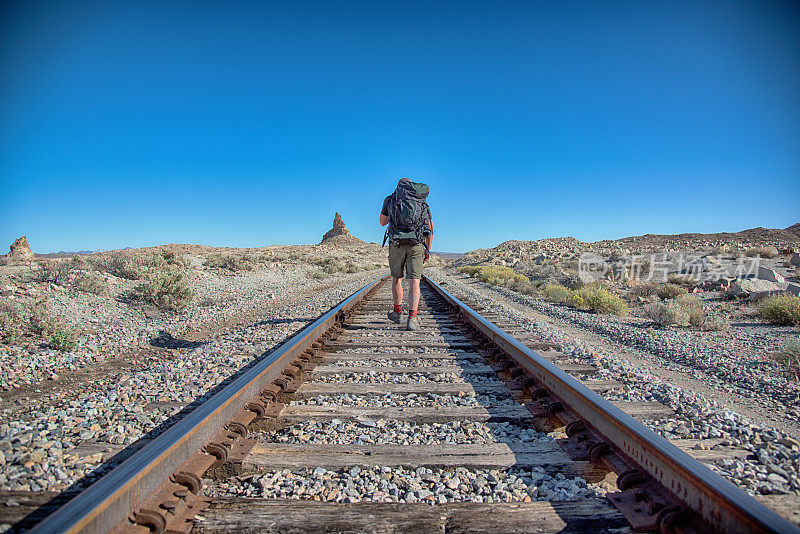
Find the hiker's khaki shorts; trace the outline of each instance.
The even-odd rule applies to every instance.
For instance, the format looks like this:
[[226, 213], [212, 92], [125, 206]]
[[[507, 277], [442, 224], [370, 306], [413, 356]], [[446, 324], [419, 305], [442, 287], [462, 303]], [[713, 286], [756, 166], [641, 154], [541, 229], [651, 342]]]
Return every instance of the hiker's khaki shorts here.
[[392, 277], [397, 278], [403, 278], [405, 269], [405, 277], [411, 279], [420, 279], [422, 274], [425, 248], [423, 244], [411, 245], [398, 245], [390, 244], [388, 258]]

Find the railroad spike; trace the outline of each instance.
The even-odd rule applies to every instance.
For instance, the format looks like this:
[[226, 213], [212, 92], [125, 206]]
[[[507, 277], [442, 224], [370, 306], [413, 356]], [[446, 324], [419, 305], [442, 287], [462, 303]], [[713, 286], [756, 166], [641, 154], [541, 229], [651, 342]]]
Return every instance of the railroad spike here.
[[220, 444], [216, 443], [212, 443], [205, 446], [204, 448], [206, 452], [216, 457], [219, 463], [223, 463], [227, 460], [228, 456], [228, 448]]
[[535, 401], [536, 400], [546, 397], [548, 395], [548, 391], [544, 388], [535, 388], [531, 393], [531, 399]]
[[167, 521], [162, 512], [150, 509], [142, 509], [134, 513], [134, 520], [135, 524], [146, 527], [157, 534], [161, 534], [165, 532], [167, 524]]
[[[186, 487], [191, 492], [198, 495], [202, 488], [202, 483], [199, 476], [194, 473], [185, 471], [179, 471], [173, 475], [173, 478], [176, 483]], [[181, 496], [176, 493], [175, 491], [176, 496]]]
[[581, 432], [583, 432], [586, 430], [586, 426], [584, 422], [580, 420], [576, 420], [566, 425], [565, 432], [568, 437], [572, 437]]
[[643, 482], [645, 479], [645, 475], [641, 469], [635, 468], [624, 471], [618, 475], [617, 484], [620, 490], [624, 491], [639, 483]]
[[553, 401], [547, 405], [546, 411], [548, 415], [552, 417], [556, 415], [556, 413], [560, 412], [564, 410], [563, 404], [559, 401]]
[[602, 457], [606, 455], [611, 454], [613, 451], [612, 447], [606, 442], [599, 442], [592, 445], [589, 449], [589, 458], [596, 463], [600, 462]]
[[244, 407], [248, 410], [255, 413], [256, 417], [253, 422], [259, 421], [266, 416], [266, 409], [264, 405], [260, 403], [256, 402], [250, 402]]
[[226, 427], [235, 434], [236, 434], [240, 437], [247, 437], [248, 433], [247, 427], [240, 423], [236, 421], [232, 421], [227, 424]]

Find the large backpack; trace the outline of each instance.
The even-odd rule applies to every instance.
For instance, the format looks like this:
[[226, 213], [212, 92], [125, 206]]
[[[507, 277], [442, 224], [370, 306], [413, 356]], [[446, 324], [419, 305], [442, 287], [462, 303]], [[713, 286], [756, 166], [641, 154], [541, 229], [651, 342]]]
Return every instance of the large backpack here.
[[390, 243], [399, 244], [424, 244], [427, 250], [427, 237], [430, 233], [429, 224], [429, 208], [426, 201], [429, 191], [429, 187], [421, 183], [416, 183], [404, 180], [400, 182], [390, 199], [388, 208], [389, 218], [389, 224], [384, 239], [384, 245], [388, 237]]

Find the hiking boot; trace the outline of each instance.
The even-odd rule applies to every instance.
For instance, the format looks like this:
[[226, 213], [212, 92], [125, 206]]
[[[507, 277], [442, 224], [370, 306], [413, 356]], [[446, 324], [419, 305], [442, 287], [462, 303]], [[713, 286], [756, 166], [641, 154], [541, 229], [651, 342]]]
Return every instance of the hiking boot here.
[[387, 318], [393, 322], [399, 324], [401, 321], [401, 317], [400, 313], [392, 310], [387, 313]]
[[417, 317], [413, 317], [409, 315], [408, 317], [406, 329], [410, 331], [415, 331], [420, 329], [419, 323], [418, 322]]

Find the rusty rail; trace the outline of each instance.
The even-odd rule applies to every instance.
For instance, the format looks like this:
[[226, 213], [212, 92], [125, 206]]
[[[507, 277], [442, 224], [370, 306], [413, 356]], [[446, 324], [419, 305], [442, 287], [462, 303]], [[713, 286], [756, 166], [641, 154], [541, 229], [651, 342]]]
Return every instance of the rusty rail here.
[[371, 282], [341, 302], [287, 341], [197, 408], [178, 421], [151, 442], [41, 522], [32, 531], [38, 533], [83, 532], [95, 533], [109, 532], [129, 520], [168, 479], [177, 477], [179, 483], [192, 487], [192, 480], [184, 481], [174, 473], [191, 457], [208, 444], [210, 439], [227, 425], [236, 429], [237, 415], [250, 408], [249, 403], [282, 374], [298, 356], [308, 349], [324, 333], [342, 319], [355, 306], [388, 277], [382, 277]]
[[[490, 322], [438, 284], [427, 278], [427, 282], [441, 295], [459, 315], [502, 353], [495, 356], [501, 359], [509, 357], [508, 364], [527, 376], [525, 385], [532, 393], [532, 407], [545, 416], [556, 417], [566, 424], [568, 439], [561, 441], [567, 451], [605, 465], [618, 474], [618, 485], [622, 491], [610, 496], [612, 503], [622, 510], [635, 527], [654, 528], [669, 532], [674, 528], [685, 531], [710, 529], [719, 532], [753, 532], [798, 533], [794, 526], [700, 463], [541, 356]], [[657, 492], [667, 490], [681, 505], [671, 507], [650, 499], [647, 492]], [[652, 515], [655, 525], [636, 524], [638, 520], [649, 520]], [[706, 524], [706, 528], [696, 522], [699, 517]]]

